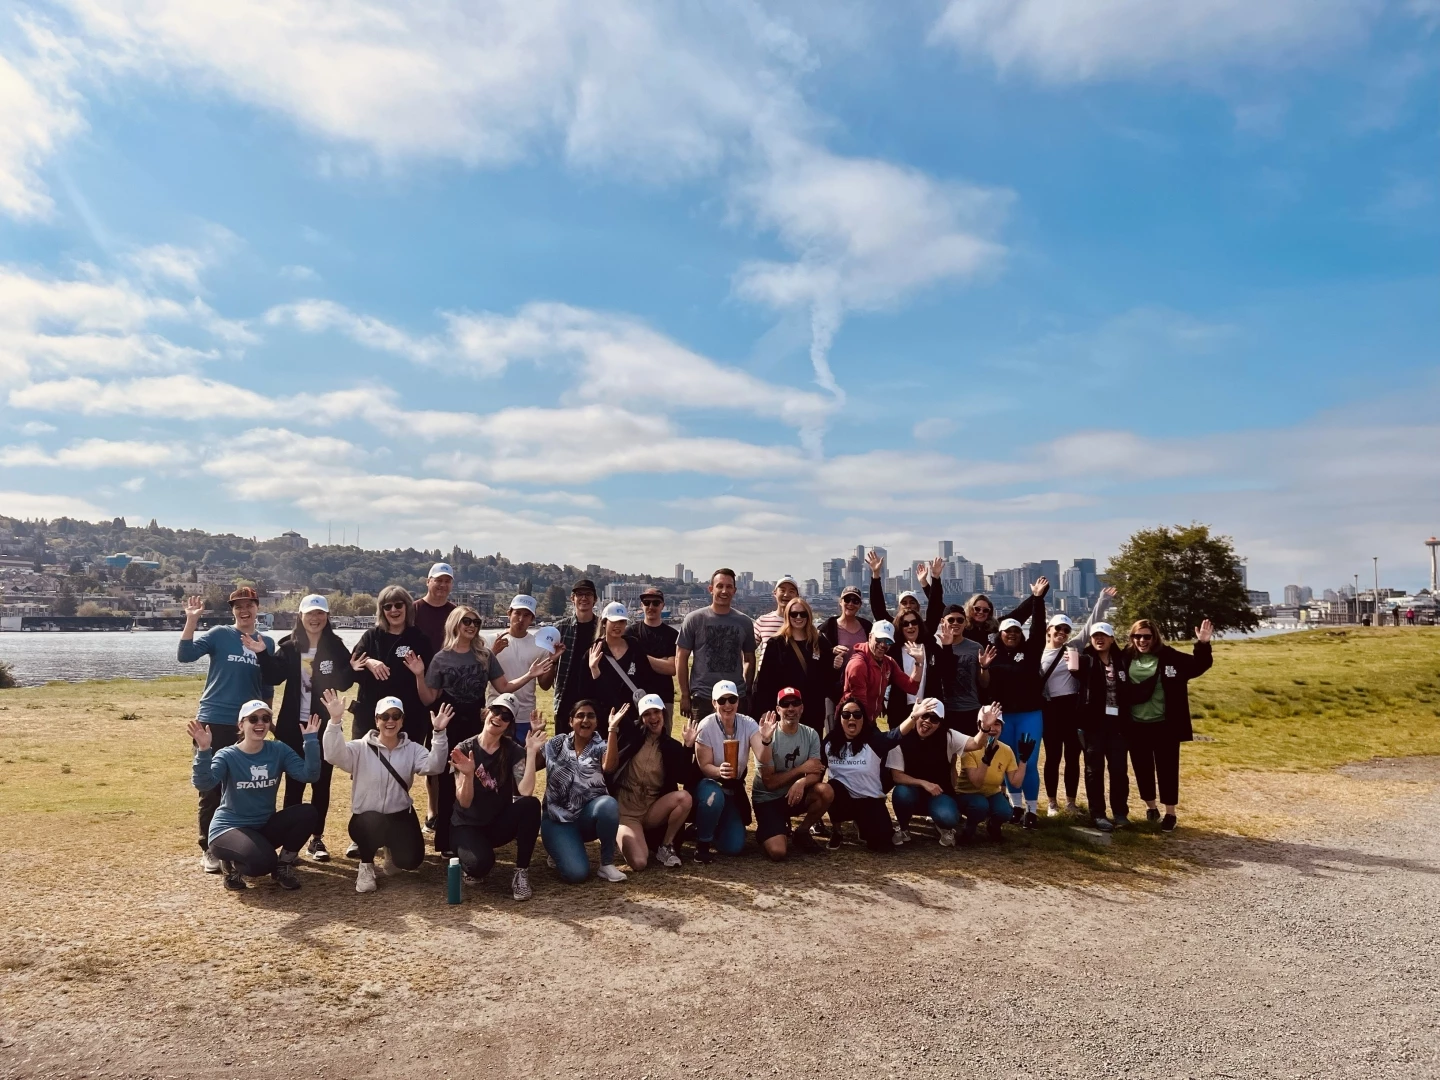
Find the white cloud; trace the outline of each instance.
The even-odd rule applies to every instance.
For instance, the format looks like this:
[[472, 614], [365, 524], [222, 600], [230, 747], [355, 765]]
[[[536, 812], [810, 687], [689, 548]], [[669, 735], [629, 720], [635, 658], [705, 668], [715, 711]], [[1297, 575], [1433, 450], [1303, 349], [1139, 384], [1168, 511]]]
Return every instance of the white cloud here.
[[310, 299], [271, 308], [263, 318], [268, 325], [291, 325], [310, 333], [329, 331], [339, 332], [366, 347], [399, 355], [414, 362], [434, 364], [444, 360], [450, 353], [449, 345], [435, 338], [416, 338], [374, 317], [355, 314], [341, 304], [331, 301]]
[[52, 453], [33, 445], [0, 447], [0, 468], [50, 467], [86, 470], [113, 468], [144, 468], [157, 469], [178, 459], [178, 448], [172, 445], [137, 441], [116, 441], [100, 439], [80, 440]]
[[82, 499], [65, 495], [41, 494], [10, 490], [0, 492], [0, 514], [21, 519], [68, 517], [91, 521], [108, 519], [111, 515], [104, 510]]
[[301, 264], [281, 266], [279, 272], [280, 276], [291, 281], [311, 283], [320, 281], [321, 276], [314, 268]]
[[951, 417], [928, 417], [913, 424], [912, 432], [913, 438], [918, 442], [926, 443], [940, 440], [954, 433], [959, 427]]
[[136, 415], [201, 419], [229, 416], [258, 417], [267, 415], [272, 403], [262, 395], [233, 385], [188, 375], [176, 375], [103, 383], [87, 378], [75, 378], [37, 383], [12, 390], [8, 398], [11, 407], [60, 412], [75, 412], [85, 415]]
[[1268, 68], [1309, 62], [1318, 55], [1363, 41], [1385, 6], [1384, 0], [1192, 0], [1176, 3], [1155, 0], [967, 0], [951, 0], [930, 33], [933, 41], [953, 46], [964, 55], [982, 55], [1003, 72], [1019, 70], [1052, 84], [1149, 75], [1170, 78], [1207, 77], [1216, 71], [1239, 66]]
[[29, 436], [36, 436], [51, 433], [58, 429], [54, 425], [41, 421], [30, 421], [20, 425], [19, 429], [22, 434]]
[[68, 82], [76, 61], [53, 33], [33, 23], [22, 22], [17, 26], [21, 40], [8, 55], [0, 53], [0, 212], [22, 220], [49, 218], [54, 204], [39, 174], [44, 162], [56, 152], [60, 144], [84, 127], [77, 100]]

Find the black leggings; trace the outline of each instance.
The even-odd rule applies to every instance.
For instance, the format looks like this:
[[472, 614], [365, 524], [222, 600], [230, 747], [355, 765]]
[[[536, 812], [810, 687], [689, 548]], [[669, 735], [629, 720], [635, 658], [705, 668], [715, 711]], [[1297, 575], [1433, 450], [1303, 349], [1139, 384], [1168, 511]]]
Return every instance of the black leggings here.
[[1081, 768], [1081, 743], [1078, 730], [1080, 695], [1068, 695], [1047, 701], [1043, 705], [1043, 743], [1044, 753], [1043, 774], [1046, 793], [1050, 802], [1056, 802], [1062, 754], [1064, 758], [1064, 774], [1066, 798], [1074, 803], [1078, 790]]
[[[322, 763], [319, 777], [311, 786], [311, 804], [315, 809], [316, 815], [315, 836], [323, 836], [330, 798], [330, 789], [333, 772], [333, 765], [327, 761]], [[306, 785], [287, 773], [286, 777], [283, 804], [286, 808], [302, 804]], [[303, 756], [303, 747], [295, 751]]]
[[301, 804], [279, 810], [260, 828], [230, 828], [216, 836], [209, 844], [209, 853], [232, 865], [244, 876], [257, 877], [273, 873], [277, 866], [276, 848], [289, 857], [286, 861], [293, 861], [302, 846], [315, 831], [316, 817], [312, 806]]
[[1129, 779], [1127, 768], [1127, 749], [1123, 733], [1117, 729], [1098, 728], [1082, 730], [1080, 734], [1084, 747], [1085, 788], [1089, 811], [1093, 819], [1104, 816], [1106, 800], [1106, 778], [1108, 770], [1109, 784], [1109, 804], [1113, 816], [1117, 818], [1128, 816]]
[[[201, 850], [208, 850], [208, 834], [213, 817], [220, 804], [222, 793], [222, 786], [218, 784], [212, 787], [198, 792], [198, 840]], [[234, 724], [206, 724], [210, 732], [212, 752], [217, 752], [221, 749], [235, 744], [238, 740], [238, 726]]]
[[516, 869], [529, 869], [540, 825], [541, 807], [539, 799], [533, 796], [523, 796], [515, 800], [484, 826], [451, 823], [449, 832], [455, 853], [468, 876], [478, 879], [486, 876], [495, 863], [495, 849], [512, 841], [516, 843]]
[[363, 862], [372, 862], [379, 848], [385, 848], [392, 862], [402, 870], [415, 870], [424, 860], [424, 841], [414, 808], [390, 814], [373, 811], [351, 815], [348, 828], [349, 834], [359, 849], [358, 859]]
[[1158, 780], [1158, 801], [1165, 805], [1178, 805], [1180, 752], [1180, 743], [1171, 730], [1168, 721], [1144, 723], [1131, 722], [1129, 726], [1129, 749], [1139, 795], [1144, 802], [1156, 801]]
[[866, 846], [874, 851], [893, 851], [893, 825], [884, 797], [854, 797], [843, 784], [833, 779], [829, 782], [834, 792], [834, 798], [829, 809], [829, 816], [832, 828], [847, 820], [854, 820]]

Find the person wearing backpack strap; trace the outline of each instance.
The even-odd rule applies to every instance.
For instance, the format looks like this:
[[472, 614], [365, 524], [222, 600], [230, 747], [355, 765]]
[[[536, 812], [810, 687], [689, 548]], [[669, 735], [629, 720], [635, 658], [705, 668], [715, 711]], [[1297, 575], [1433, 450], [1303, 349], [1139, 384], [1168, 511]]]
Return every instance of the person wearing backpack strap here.
[[629, 612], [622, 602], [610, 602], [602, 610], [600, 636], [592, 645], [587, 657], [599, 718], [598, 733], [603, 740], [609, 736], [609, 716], [626, 707], [633, 713], [646, 692], [641, 688], [642, 668], [649, 668], [648, 657], [629, 635]]
[[1081, 743], [1079, 734], [1083, 700], [1078, 650], [1069, 645], [1074, 623], [1065, 615], [1057, 613], [1049, 619], [1046, 632], [1046, 645], [1041, 655], [1042, 724], [1044, 757], [1043, 776], [1048, 804], [1048, 816], [1059, 816], [1058, 791], [1062, 760], [1064, 765], [1065, 811], [1072, 814], [1078, 812], [1077, 799], [1081, 767]]
[[379, 849], [385, 849], [384, 871], [388, 875], [399, 870], [416, 870], [424, 860], [424, 841], [409, 790], [415, 775], [434, 776], [444, 772], [450, 758], [446, 730], [454, 714], [450, 705], [442, 704], [430, 717], [432, 736], [429, 749], [406, 734], [404, 704], [397, 696], [381, 698], [375, 705], [375, 727], [358, 739], [345, 741], [342, 721], [332, 717], [322, 736], [324, 759], [352, 776], [352, 813], [347, 831], [358, 848], [357, 893], [375, 892], [377, 885], [374, 860]]

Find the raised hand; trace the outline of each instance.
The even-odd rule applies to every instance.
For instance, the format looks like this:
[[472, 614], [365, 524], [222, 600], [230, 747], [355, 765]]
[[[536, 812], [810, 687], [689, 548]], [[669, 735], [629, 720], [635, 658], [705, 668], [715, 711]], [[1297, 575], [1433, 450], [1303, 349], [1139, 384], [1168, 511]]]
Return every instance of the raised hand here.
[[865, 555], [865, 560], [872, 572], [872, 577], [879, 578], [883, 564], [883, 560], [873, 548]]
[[991, 738], [986, 747], [981, 759], [983, 764], [988, 767], [993, 761], [1001, 744], [997, 738]]
[[929, 575], [932, 581], [940, 581], [942, 578], [946, 562], [945, 558], [937, 557], [930, 562]]
[[687, 722], [682, 732], [682, 744], [688, 749], [692, 749], [697, 739], [699, 726], [699, 720], [693, 716], [688, 716]]
[[473, 777], [476, 771], [476, 763], [473, 753], [467, 753], [457, 748], [451, 751], [450, 758], [450, 763], [460, 774]]
[[925, 651], [923, 645], [915, 642], [907, 643], [903, 646], [905, 652], [914, 660], [919, 664], [923, 664], [925, 660]]
[[1043, 576], [1038, 578], [1031, 587], [1032, 595], [1037, 598], [1045, 596], [1049, 588], [1049, 579]]
[[994, 645], [987, 644], [979, 651], [978, 658], [978, 663], [980, 668], [984, 669], [988, 668], [995, 659], [997, 655], [997, 651]]
[[544, 719], [538, 709], [531, 712], [531, 727], [527, 733], [525, 745], [526, 753], [537, 757], [542, 754], [547, 741], [547, 731]]
[[203, 597], [199, 595], [192, 595], [186, 599], [185, 608], [185, 613], [187, 620], [194, 620], [198, 621], [199, 616], [205, 611], [205, 602]]
[[423, 660], [419, 654], [412, 650], [403, 657], [403, 662], [406, 668], [413, 674], [417, 676], [422, 676], [425, 672], [425, 665]]
[[778, 718], [776, 712], [772, 710], [763, 714], [759, 722], [759, 733], [763, 741], [769, 741], [773, 738], [776, 727], [778, 723]]
[[1018, 760], [1022, 763], [1028, 762], [1037, 745], [1036, 741], [1033, 737], [1026, 735], [1022, 735], [1017, 741], [1015, 748], [1015, 752]]
[[547, 673], [552, 663], [552, 658], [542, 652], [541, 655], [537, 656], [527, 670], [527, 677], [538, 678]]
[[[303, 735], [311, 735], [318, 734], [322, 725], [322, 717], [317, 713], [312, 713], [309, 721], [301, 729]], [[343, 712], [343, 700], [340, 704]]]
[[212, 735], [208, 725], [203, 725], [196, 720], [192, 720], [187, 723], [187, 731], [198, 749], [202, 750], [209, 749], [212, 744]]
[[929, 565], [922, 563], [916, 570], [916, 575], [919, 583], [923, 589], [928, 586], [931, 577]]
[[598, 677], [599, 669], [603, 653], [603, 640], [598, 640], [593, 643], [588, 652], [587, 658], [592, 677]]
[[345, 709], [345, 701], [335, 689], [331, 688], [322, 693], [321, 702], [325, 708], [332, 723], [338, 723], [342, 721]]
[[242, 646], [249, 652], [257, 654], [265, 652], [267, 647], [266, 639], [258, 633], [252, 636], [241, 632]]
[[449, 703], [442, 703], [437, 710], [430, 714], [432, 730], [437, 731], [444, 731], [453, 719], [454, 711]]
[[1106, 586], [1101, 591], [1101, 596], [1108, 599], [1113, 599], [1117, 594], [1117, 589], [1113, 586]]
[[992, 702], [981, 707], [978, 716], [978, 722], [981, 726], [992, 724], [997, 720], [1002, 719], [1002, 705], [998, 702]]
[[1213, 634], [1213, 623], [1207, 618], [1202, 621], [1200, 626], [1196, 631], [1196, 638], [1198, 642], [1210, 642]]
[[612, 732], [616, 732], [619, 723], [629, 711], [631, 707], [630, 703], [625, 703], [618, 708], [610, 711], [608, 722], [609, 726], [608, 730]]
[[357, 672], [365, 669], [367, 665], [367, 655], [362, 652], [352, 655], [350, 662], [351, 669]]
[[366, 667], [374, 678], [378, 681], [387, 681], [390, 675], [390, 670], [388, 666], [377, 659], [370, 659], [366, 661]]
[[942, 619], [937, 630], [938, 640], [942, 646], [949, 646], [954, 643], [956, 634], [956, 628], [951, 622]]
[[507, 633], [502, 631], [494, 640], [491, 646], [491, 653], [497, 655], [509, 645]]

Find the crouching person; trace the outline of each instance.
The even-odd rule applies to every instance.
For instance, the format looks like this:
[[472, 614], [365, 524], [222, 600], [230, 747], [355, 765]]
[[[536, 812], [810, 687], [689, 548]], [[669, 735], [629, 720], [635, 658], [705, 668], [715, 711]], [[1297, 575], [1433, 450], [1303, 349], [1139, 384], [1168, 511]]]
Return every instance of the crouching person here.
[[979, 824], [983, 821], [992, 840], [1001, 841], [1003, 824], [1012, 820], [1012, 807], [1004, 787], [1005, 782], [1018, 789], [1023, 782], [1026, 769], [1025, 760], [1035, 748], [1035, 740], [1027, 735], [1021, 736], [1015, 749], [1000, 741], [1004, 726], [1000, 703], [983, 706], [978, 715], [979, 732], [976, 739], [981, 746], [963, 753], [957, 779], [957, 792], [961, 797], [961, 808], [964, 818], [963, 840], [968, 843], [975, 838]]
[[377, 885], [374, 860], [379, 850], [385, 850], [384, 871], [388, 875], [399, 870], [414, 871], [424, 860], [424, 840], [409, 790], [415, 775], [435, 776], [445, 770], [449, 757], [446, 729], [454, 713], [447, 703], [429, 717], [433, 734], [430, 749], [406, 736], [404, 703], [397, 696], [382, 697], [374, 706], [374, 727], [357, 740], [344, 740], [343, 704], [336, 695], [324, 700], [331, 717], [322, 740], [325, 761], [352, 775], [352, 813], [347, 831], [358, 849], [357, 893], [375, 892]]
[[538, 711], [531, 713], [531, 728], [522, 747], [512, 738], [516, 707], [514, 695], [501, 694], [484, 710], [481, 733], [464, 740], [451, 751], [450, 762], [455, 771], [455, 801], [451, 816], [450, 838], [468, 884], [480, 884], [494, 866], [496, 848], [515, 842], [515, 869], [510, 883], [515, 901], [529, 900], [533, 894], [527, 875], [539, 831], [541, 811], [539, 799], [534, 796], [537, 760], [545, 749], [545, 727]]
[[954, 759], [972, 745], [981, 746], [979, 739], [945, 727], [945, 707], [939, 699], [929, 698], [918, 703], [915, 730], [903, 737], [885, 759], [894, 784], [891, 794], [897, 824], [893, 837], [896, 844], [910, 842], [909, 825], [915, 815], [928, 816], [936, 827], [940, 846], [953, 847], [960, 814], [953, 781]]
[[[612, 883], [624, 882], [626, 875], [615, 866], [619, 812], [618, 802], [608, 791], [603, 768], [607, 747], [606, 740], [598, 735], [599, 707], [592, 699], [581, 699], [572, 706], [568, 732], [556, 736], [544, 745], [546, 782], [541, 831], [545, 847], [563, 881], [574, 885], [584, 882], [589, 876], [591, 867], [585, 844], [598, 839], [600, 847], [599, 878]], [[608, 714], [608, 730], [615, 730], [631, 707], [627, 704]]]
[[[751, 796], [756, 824], [757, 839], [768, 857], [776, 861], [785, 859], [792, 849], [806, 853], [820, 851], [811, 831], [832, 804], [834, 791], [824, 780], [825, 768], [819, 732], [801, 722], [806, 712], [801, 692], [794, 687], [785, 687], [778, 692], [776, 700], [780, 720], [767, 751], [763, 746], [759, 772], [752, 785]], [[798, 816], [803, 818], [798, 828], [792, 831], [792, 819]]]
[[302, 728], [304, 759], [286, 744], [266, 738], [274, 721], [272, 711], [264, 701], [252, 700], [241, 705], [238, 716], [240, 736], [237, 743], [212, 752], [210, 727], [193, 720], [186, 726], [196, 748], [192, 769], [192, 785], [202, 793], [220, 787], [220, 802], [209, 826], [207, 851], [220, 860], [226, 889], [242, 891], [248, 888], [245, 878], [271, 875], [280, 887], [290, 890], [301, 888], [294, 867], [301, 847], [314, 832], [318, 818], [316, 810], [308, 804], [294, 804], [276, 813], [276, 795], [282, 774], [301, 784], [313, 783], [321, 771], [318, 713]]
[[699, 727], [698, 720], [691, 716], [679, 741], [669, 735], [665, 702], [658, 694], [648, 694], [637, 703], [638, 721], [618, 714], [606, 738], [603, 769], [609, 789], [618, 803], [617, 843], [628, 864], [636, 871], [644, 870], [651, 860], [666, 868], [680, 867], [681, 860], [676, 850], [679, 833], [691, 811], [694, 797], [684, 787], [692, 782], [695, 770], [693, 749]]

